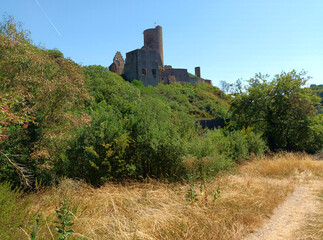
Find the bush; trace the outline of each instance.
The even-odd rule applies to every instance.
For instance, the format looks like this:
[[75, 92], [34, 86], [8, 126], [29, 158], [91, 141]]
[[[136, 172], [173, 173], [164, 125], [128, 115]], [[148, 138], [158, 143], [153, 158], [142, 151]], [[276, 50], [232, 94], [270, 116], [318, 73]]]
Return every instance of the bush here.
[[251, 155], [262, 155], [267, 149], [266, 145], [260, 134], [256, 134], [249, 129], [243, 130], [232, 131], [221, 129], [216, 129], [214, 130], [209, 130], [206, 137], [210, 141], [210, 145], [215, 149], [213, 151], [217, 154], [222, 155], [225, 159], [229, 159], [236, 162], [238, 161], [242, 161], [246, 159]]
[[323, 114], [318, 114], [318, 115], [311, 119], [310, 128], [310, 130], [308, 134], [309, 135], [309, 139], [305, 144], [304, 149], [308, 150], [306, 151], [313, 154], [314, 153], [319, 152], [323, 150]]
[[182, 170], [181, 159], [187, 150], [189, 141], [198, 135], [193, 118], [182, 112], [173, 111], [169, 104], [161, 97], [148, 94], [142, 94], [140, 83], [137, 87], [125, 81], [119, 76], [100, 66], [89, 66], [84, 68], [87, 79], [87, 86], [94, 100], [87, 103], [87, 111], [92, 119], [90, 124], [79, 129], [75, 134], [75, 138], [70, 141], [70, 145], [57, 163], [56, 167], [60, 175], [78, 178], [84, 178], [89, 182], [97, 186], [108, 180], [118, 180], [126, 178], [144, 178], [148, 177], [165, 178], [172, 178], [179, 175]]
[[189, 84], [182, 85], [178, 83], [174, 83], [169, 85], [160, 84], [154, 88], [150, 86], [146, 87], [139, 81], [136, 80], [131, 83], [141, 90], [142, 94], [156, 97], [162, 100], [170, 105], [174, 111], [181, 111], [194, 116], [196, 120], [202, 119], [223, 118], [227, 116], [229, 108], [228, 97], [220, 90], [216, 87], [206, 84], [199, 85], [197, 84], [193, 86]]
[[253, 154], [256, 156], [262, 156], [268, 149], [268, 147], [262, 137], [262, 134], [257, 134], [252, 131], [250, 129], [246, 131], [246, 139], [248, 146], [248, 151], [249, 155]]
[[57, 49], [53, 49], [51, 50], [47, 50], [47, 51], [49, 55], [50, 56], [54, 58], [56, 58], [63, 57], [63, 53]]
[[187, 125], [181, 125], [182, 120], [178, 118], [174, 118], [170, 106], [159, 99], [150, 97], [145, 97], [134, 109], [132, 130], [130, 134], [132, 141], [130, 145], [130, 151], [128, 156], [135, 164], [137, 166], [138, 174], [143, 177], [151, 176], [152, 177], [171, 177], [178, 174], [179, 169], [181, 165], [181, 158], [185, 151], [185, 147], [190, 136], [189, 128], [194, 128], [194, 122], [186, 122]]
[[[235, 94], [232, 103], [231, 108], [233, 112], [233, 119], [239, 129], [250, 127], [259, 132], [263, 132], [263, 136], [270, 149], [276, 151], [280, 150], [295, 151], [304, 151], [311, 152], [315, 150], [308, 144], [311, 140], [316, 139], [315, 134], [310, 128], [313, 128], [312, 124], [317, 112], [316, 106], [320, 104], [320, 99], [312, 89], [303, 87], [308, 79], [305, 72], [298, 73], [294, 70], [287, 73], [283, 72], [275, 77], [270, 81], [267, 80], [268, 76], [258, 74], [253, 78], [248, 81], [249, 84], [244, 91], [241, 90]], [[316, 151], [322, 149], [322, 145], [315, 147]], [[323, 126], [322, 121], [319, 125]], [[320, 123], [314, 123], [320, 128], [317, 124]]]
[[[58, 50], [47, 51], [32, 44], [26, 31], [22, 30], [12, 17], [9, 17], [0, 23], [0, 95], [2, 100], [4, 95], [12, 96], [11, 101], [15, 100], [16, 104], [0, 104], [1, 108], [5, 107], [14, 119], [15, 124], [10, 124], [5, 114], [0, 114], [0, 135], [9, 135], [5, 142], [0, 145], [0, 151], [6, 154], [15, 155], [12, 160], [27, 167], [31, 172], [30, 177], [41, 178], [41, 181], [51, 183], [51, 176], [55, 176], [54, 163], [58, 157], [66, 147], [68, 140], [73, 137], [73, 131], [78, 127], [86, 123], [87, 118], [79, 118], [78, 114], [84, 107], [84, 101], [89, 99], [84, 85], [85, 81], [81, 67], [69, 59], [63, 58]], [[19, 183], [13, 175], [9, 165], [3, 163], [3, 157], [0, 157], [1, 164], [0, 168], [0, 179], [9, 180], [18, 185]], [[11, 128], [7, 125], [16, 125]], [[26, 121], [30, 118], [34, 121]]]
[[125, 156], [125, 151], [129, 144], [129, 138], [127, 130], [126, 131], [127, 120], [122, 118], [121, 113], [114, 110], [103, 101], [96, 106], [92, 106], [93, 111], [91, 114], [93, 119], [91, 125], [84, 127], [78, 131], [76, 138], [71, 142], [69, 147], [66, 152], [66, 157], [62, 158], [57, 167], [61, 175], [77, 178], [84, 178], [89, 182], [95, 185], [102, 183], [107, 180], [116, 179], [131, 175], [132, 171], [132, 165]]

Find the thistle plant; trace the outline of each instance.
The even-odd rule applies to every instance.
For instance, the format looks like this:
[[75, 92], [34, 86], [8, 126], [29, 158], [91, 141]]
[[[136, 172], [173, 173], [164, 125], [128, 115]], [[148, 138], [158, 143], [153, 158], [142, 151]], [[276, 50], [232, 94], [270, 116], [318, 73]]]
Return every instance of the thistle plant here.
[[[201, 157], [203, 158], [199, 159], [196, 157], [187, 156], [189, 157], [184, 157], [183, 162], [184, 167], [186, 168], [188, 180], [189, 180], [189, 188], [186, 192], [185, 197], [189, 202], [194, 202], [198, 200], [198, 196], [194, 188], [195, 183], [196, 181], [200, 181], [200, 193], [204, 199], [205, 205], [209, 204], [208, 203], [208, 196], [207, 181], [208, 175], [210, 171], [211, 159], [210, 157]], [[213, 197], [215, 201], [220, 195], [220, 191], [219, 186]]]
[[70, 211], [69, 206], [66, 200], [64, 198], [64, 201], [59, 203], [60, 208], [58, 209], [56, 209], [56, 215], [59, 220], [57, 223], [61, 224], [58, 226], [56, 226], [55, 230], [59, 233], [58, 240], [64, 240], [68, 238], [74, 231], [75, 230], [69, 229], [67, 228], [71, 226], [75, 223], [70, 222], [73, 216]]
[[210, 165], [211, 160], [210, 157], [203, 157], [200, 161], [199, 172], [201, 184], [200, 185], [200, 191], [203, 196], [204, 196], [205, 204], [207, 204], [208, 200], [208, 193], [206, 183], [207, 178], [207, 174], [208, 168]]
[[190, 202], [194, 202], [198, 200], [197, 198], [197, 194], [194, 188], [195, 179], [194, 178], [193, 174], [189, 174], [188, 176], [189, 180], [189, 188], [186, 192], [185, 196], [186, 200]]
[[[31, 239], [33, 240], [37, 240], [37, 236], [40, 228], [40, 223], [39, 225], [40, 219], [40, 215], [38, 215], [36, 219], [36, 221], [33, 232], [31, 232]], [[42, 240], [40, 237], [38, 240]]]
[[218, 185], [217, 189], [213, 197], [214, 202], [215, 201], [220, 197], [220, 192], [221, 194], [220, 189], [220, 185]]

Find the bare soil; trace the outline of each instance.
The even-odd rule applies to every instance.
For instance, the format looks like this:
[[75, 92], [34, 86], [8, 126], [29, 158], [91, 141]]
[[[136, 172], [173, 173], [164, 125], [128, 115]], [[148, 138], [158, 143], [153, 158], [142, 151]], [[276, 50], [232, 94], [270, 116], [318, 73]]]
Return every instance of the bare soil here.
[[317, 198], [317, 192], [323, 188], [323, 180], [311, 180], [296, 187], [294, 192], [275, 210], [273, 215], [268, 220], [263, 227], [259, 228], [255, 232], [243, 239], [246, 240], [292, 240], [297, 239], [296, 233], [305, 223], [308, 216], [318, 211], [319, 207], [319, 202]]

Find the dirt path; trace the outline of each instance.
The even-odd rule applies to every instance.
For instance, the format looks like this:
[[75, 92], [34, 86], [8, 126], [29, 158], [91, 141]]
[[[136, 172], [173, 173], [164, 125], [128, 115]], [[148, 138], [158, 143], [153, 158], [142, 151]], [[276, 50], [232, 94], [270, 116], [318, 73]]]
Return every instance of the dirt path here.
[[313, 213], [317, 210], [319, 203], [316, 196], [318, 190], [323, 189], [323, 181], [312, 181], [312, 182], [296, 187], [295, 192], [286, 199], [284, 203], [277, 208], [272, 216], [269, 220], [264, 226], [248, 236], [243, 240], [294, 240], [295, 238], [294, 234], [302, 225], [306, 220], [306, 215]]

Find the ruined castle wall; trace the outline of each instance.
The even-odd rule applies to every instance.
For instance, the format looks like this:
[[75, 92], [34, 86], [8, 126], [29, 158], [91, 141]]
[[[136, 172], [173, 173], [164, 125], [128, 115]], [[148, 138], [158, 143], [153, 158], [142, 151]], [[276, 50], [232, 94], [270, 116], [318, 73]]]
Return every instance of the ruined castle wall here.
[[197, 78], [197, 83], [201, 85], [201, 84], [206, 83], [212, 85], [212, 81], [210, 80], [209, 80], [202, 78], [198, 77], [200, 78]]
[[161, 75], [159, 69], [159, 67], [162, 65], [160, 56], [158, 52], [154, 50], [138, 49], [128, 53], [127, 52], [124, 76], [127, 80], [131, 82], [135, 79], [139, 80], [143, 82], [145, 86], [151, 85], [156, 87], [160, 81], [161, 83]]
[[198, 78], [194, 77], [189, 77], [188, 81], [191, 85], [195, 85], [193, 84], [198, 83]]
[[122, 75], [124, 71], [124, 60], [120, 52], [118, 51], [115, 55], [113, 59], [113, 63], [109, 66], [109, 70], [119, 75]]
[[[188, 75], [187, 69], [182, 69], [166, 68], [165, 71], [165, 76], [169, 79], [176, 79], [176, 82], [179, 82], [183, 84], [183, 83], [187, 82], [188, 77], [189, 79], [189, 73]], [[171, 80], [170, 82], [172, 82]]]
[[212, 80], [204, 79], [205, 83], [212, 85]]
[[139, 79], [136, 77], [138, 76], [137, 59], [137, 50], [136, 50], [126, 53], [126, 59], [125, 63], [123, 76], [127, 81], [131, 82], [135, 79]]
[[[168, 82], [170, 83], [175, 81], [180, 83], [182, 84], [189, 83], [193, 85], [196, 83], [197, 83], [201, 84], [201, 80], [204, 80], [201, 78], [193, 77], [189, 76], [187, 69], [182, 69], [166, 68], [165, 71], [165, 75], [169, 80]], [[167, 81], [166, 82], [167, 84]]]

